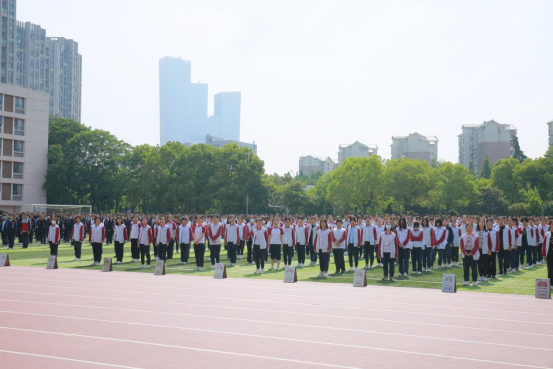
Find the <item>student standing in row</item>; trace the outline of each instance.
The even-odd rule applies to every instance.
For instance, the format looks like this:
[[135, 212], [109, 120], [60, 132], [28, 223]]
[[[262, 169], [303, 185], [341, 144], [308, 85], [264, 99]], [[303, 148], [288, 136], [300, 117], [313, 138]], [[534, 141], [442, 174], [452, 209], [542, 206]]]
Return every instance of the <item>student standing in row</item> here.
[[435, 255], [434, 252], [435, 247], [433, 246], [431, 232], [432, 234], [432, 228], [429, 221], [428, 217], [422, 219], [423, 244], [424, 251], [423, 252], [423, 271], [429, 272], [432, 270], [434, 262], [433, 257]]
[[388, 280], [388, 273], [392, 282], [395, 271], [395, 267], [394, 262], [397, 257], [398, 253], [398, 249], [399, 243], [397, 237], [395, 233], [391, 232], [392, 225], [388, 222], [385, 227], [385, 232], [381, 233], [379, 237], [378, 245], [378, 254], [383, 264], [383, 269], [384, 275], [383, 279], [384, 281]]
[[488, 256], [488, 271], [487, 278], [496, 278], [497, 269], [496, 264], [497, 255], [499, 248], [499, 234], [497, 230], [493, 227], [493, 223], [491, 219], [488, 219], [486, 223], [486, 227], [488, 235], [488, 241], [489, 239], [488, 247], [489, 251]]
[[[540, 248], [542, 249], [540, 253], [543, 259], [547, 264], [547, 269], [548, 277], [550, 280], [550, 287], [553, 291], [553, 237], [551, 237], [551, 230], [550, 232], [545, 233], [543, 243]], [[553, 222], [549, 224], [553, 224]]]
[[114, 227], [114, 244], [116, 256], [115, 264], [121, 264], [123, 259], [124, 253], [124, 246], [127, 240], [127, 231], [126, 227], [123, 223], [121, 217], [117, 217], [115, 226]]
[[284, 262], [285, 266], [291, 266], [294, 253], [295, 240], [296, 236], [295, 232], [295, 228], [291, 226], [291, 220], [287, 217], [285, 220], [285, 224], [283, 228], [283, 252]]
[[365, 269], [373, 269], [374, 262], [375, 256], [375, 245], [378, 238], [377, 230], [375, 225], [371, 221], [368, 215], [365, 218], [365, 224], [361, 227], [362, 233], [365, 264]]
[[139, 245], [140, 258], [141, 262], [141, 268], [144, 268], [145, 256], [146, 258], [147, 264], [146, 268], [150, 268], [150, 246], [153, 242], [153, 233], [151, 227], [149, 226], [146, 218], [142, 218], [142, 226], [138, 230], [138, 236], [137, 240]]
[[357, 224], [357, 219], [353, 216], [350, 221], [349, 229], [347, 231], [348, 242], [347, 244], [349, 267], [350, 265], [350, 271], [358, 269], [358, 265], [359, 257], [358, 255], [360, 250], [363, 245], [362, 241], [363, 237], [361, 228]]
[[298, 219], [298, 223], [295, 228], [296, 244], [296, 248], [298, 263], [297, 265], [303, 267], [305, 262], [306, 252], [306, 248], [308, 244], [309, 235], [309, 231], [308, 227], [304, 223], [304, 219], [300, 216]]
[[422, 274], [422, 264], [424, 249], [423, 241], [424, 237], [423, 231], [419, 227], [420, 225], [418, 221], [413, 222], [413, 228], [411, 231], [412, 256], [412, 267], [413, 273]]
[[331, 232], [329, 228], [326, 219], [322, 219], [320, 224], [315, 234], [315, 238], [313, 242], [313, 247], [314, 253], [318, 254], [319, 258], [320, 270], [318, 277], [328, 277], [328, 272], [330, 257], [330, 252], [332, 247], [331, 236]]
[[176, 237], [176, 244], [180, 246], [181, 258], [181, 264], [187, 264], [189, 259], [190, 248], [190, 244], [193, 239], [192, 227], [188, 223], [188, 217], [182, 217], [181, 222], [177, 230]]
[[472, 281], [470, 285], [475, 285], [478, 283], [477, 279], [478, 275], [477, 270], [477, 265], [480, 254], [479, 251], [479, 237], [473, 233], [473, 224], [469, 222], [466, 226], [466, 232], [460, 239], [460, 246], [463, 259], [464, 281], [464, 285], [467, 286], [469, 285], [469, 271], [472, 271]]
[[219, 220], [219, 216], [212, 216], [212, 223], [208, 227], [208, 235], [210, 247], [210, 251], [211, 269], [215, 269], [215, 264], [220, 263], [221, 239], [224, 235], [225, 228], [223, 224]]
[[435, 228], [431, 229], [432, 246], [436, 247], [438, 254], [438, 268], [439, 270], [442, 266], [446, 267], [445, 250], [447, 242], [447, 236], [448, 232], [446, 228], [442, 226], [442, 221], [443, 220], [439, 219], [435, 221]]
[[263, 274], [264, 270], [264, 250], [267, 248], [269, 240], [269, 235], [265, 228], [262, 227], [262, 221], [258, 218], [256, 221], [256, 225], [253, 229], [251, 234], [253, 247], [253, 258], [255, 262], [256, 266], [255, 274]]
[[268, 231], [269, 237], [269, 241], [268, 250], [270, 254], [271, 260], [271, 266], [270, 270], [273, 271], [275, 262], [277, 262], [277, 271], [281, 270], [280, 269], [280, 265], [281, 253], [283, 246], [283, 237], [284, 231], [279, 225], [278, 219], [275, 219], [272, 224]]
[[336, 270], [336, 274], [345, 272], [345, 265], [344, 254], [346, 250], [346, 243], [348, 232], [343, 226], [342, 219], [337, 219], [334, 229], [331, 230], [330, 233], [332, 245], [332, 253], [333, 253]]
[[316, 222], [316, 221], [315, 217], [309, 217], [308, 233], [309, 231], [308, 245], [307, 249], [309, 249], [311, 254], [310, 263], [311, 266], [316, 266], [318, 254], [316, 250], [316, 246], [314, 241], [319, 227]]
[[50, 255], [54, 255], [57, 256], [58, 250], [58, 246], [60, 242], [60, 229], [58, 225], [57, 224], [55, 217], [53, 217], [51, 221], [51, 224], [48, 231], [48, 235], [47, 239], [49, 243], [50, 249]]
[[249, 223], [246, 224], [244, 228], [244, 234], [243, 239], [246, 240], [247, 254], [247, 260], [246, 265], [251, 265], [253, 262], [253, 241], [252, 236], [254, 228], [256, 227], [255, 222], [253, 218], [251, 218]]
[[205, 243], [206, 236], [208, 231], [206, 226], [204, 225], [201, 217], [197, 216], [195, 224], [192, 229], [194, 238], [194, 252], [196, 260], [196, 270], [201, 271], [203, 270], [205, 251], [206, 250]]
[[239, 225], [235, 224], [235, 218], [232, 214], [229, 218], [225, 228], [225, 245], [227, 249], [227, 254], [230, 261], [230, 266], [235, 266], [237, 258], [237, 246], [240, 242], [240, 229]]
[[101, 265], [102, 252], [103, 244], [105, 240], [106, 234], [106, 230], [99, 217], [95, 217], [95, 224], [91, 226], [89, 237], [89, 243], [91, 244], [93, 252], [93, 263], [92, 265], [96, 266]]
[[129, 228], [129, 237], [131, 241], [131, 254], [132, 262], [138, 262], [139, 258], [139, 246], [138, 240], [139, 232], [141, 225], [138, 220], [138, 216], [134, 216], [133, 220], [134, 221], [130, 223]]
[[84, 226], [81, 222], [80, 216], [75, 217], [75, 223], [72, 228], [71, 240], [74, 248], [75, 257], [74, 261], [80, 261], [81, 257], [82, 243], [84, 239]]
[[156, 239], [157, 251], [158, 259], [161, 260], [166, 261], [167, 253], [167, 248], [171, 239], [171, 233], [168, 225], [166, 224], [165, 217], [162, 217], [160, 225], [156, 229]]
[[490, 247], [491, 243], [489, 237], [489, 232], [486, 231], [486, 227], [484, 218], [480, 218], [477, 226], [475, 234], [477, 235], [480, 248], [480, 256], [478, 260], [478, 267], [479, 281], [487, 281]]
[[405, 218], [401, 218], [399, 221], [399, 225], [396, 231], [397, 236], [399, 244], [398, 255], [399, 271], [399, 275], [406, 277], [408, 276], [409, 263], [411, 247], [411, 230], [407, 227], [407, 223]]

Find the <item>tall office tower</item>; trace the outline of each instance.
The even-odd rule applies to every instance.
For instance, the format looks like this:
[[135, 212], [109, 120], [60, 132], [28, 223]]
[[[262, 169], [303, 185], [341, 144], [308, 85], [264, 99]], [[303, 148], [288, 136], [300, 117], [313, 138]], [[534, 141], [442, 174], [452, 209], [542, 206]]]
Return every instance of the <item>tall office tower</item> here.
[[517, 135], [517, 130], [513, 125], [507, 124], [503, 124], [490, 120], [478, 125], [462, 125], [462, 134], [458, 135], [459, 141], [459, 163], [469, 168], [471, 161], [474, 168], [474, 173], [479, 175], [484, 158], [488, 154], [491, 166], [500, 159], [509, 158], [515, 153], [510, 140]]
[[46, 30], [37, 25], [27, 22], [16, 21], [16, 0], [1, 0], [2, 14], [0, 22], [2, 30], [2, 46], [0, 50], [1, 73], [0, 82], [3, 83], [47, 92], [50, 96], [49, 114], [79, 121], [81, 117], [81, 98], [82, 58], [78, 51], [78, 43], [72, 40], [61, 38], [51, 38], [46, 36]]
[[215, 95], [214, 106], [214, 116], [221, 120], [221, 136], [228, 140], [234, 140], [239, 141], [240, 133], [240, 121], [241, 99], [241, 92], [222, 92]]
[[191, 62], [180, 58], [167, 56], [159, 60], [160, 106], [160, 144], [163, 145], [170, 141], [190, 142], [190, 138], [186, 130], [187, 119], [190, 115], [191, 79]]
[[191, 86], [190, 116], [197, 117], [207, 117], [208, 111], [208, 85], [200, 83], [192, 83]]

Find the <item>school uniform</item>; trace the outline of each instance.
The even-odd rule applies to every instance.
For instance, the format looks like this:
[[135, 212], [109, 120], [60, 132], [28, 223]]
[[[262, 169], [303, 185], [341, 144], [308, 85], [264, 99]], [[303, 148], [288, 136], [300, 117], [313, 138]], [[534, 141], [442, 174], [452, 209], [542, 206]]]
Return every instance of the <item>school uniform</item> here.
[[167, 222], [166, 224], [169, 229], [170, 233], [170, 237], [168, 241], [167, 248], [167, 259], [173, 259], [173, 255], [175, 246], [174, 238], [175, 238], [177, 226], [175, 222]]
[[81, 257], [82, 243], [84, 239], [84, 226], [80, 221], [79, 223], [75, 223], [72, 228], [71, 240], [74, 248], [75, 257], [76, 259], [80, 259]]
[[156, 244], [158, 249], [157, 252], [158, 259], [166, 261], [167, 255], [167, 250], [169, 243], [171, 239], [171, 234], [169, 226], [166, 224], [163, 226], [159, 225], [156, 229]]
[[47, 239], [50, 247], [50, 255], [53, 255], [57, 256], [58, 252], [58, 246], [60, 242], [60, 238], [61, 234], [59, 226], [55, 224], [49, 227]]
[[364, 252], [365, 266], [370, 266], [372, 269], [374, 262], [375, 252], [375, 248], [376, 242], [378, 238], [377, 229], [375, 225], [371, 224], [366, 224], [361, 227], [362, 235], [362, 239]]
[[424, 241], [424, 234], [423, 230], [419, 228], [418, 230], [411, 229], [411, 233], [412, 255], [412, 268], [413, 272], [422, 273], [422, 265], [424, 248], [423, 239]]
[[409, 268], [410, 254], [412, 246], [411, 241], [411, 231], [409, 228], [401, 229], [398, 227], [395, 232], [397, 236], [399, 244], [398, 253], [398, 258], [399, 270], [400, 276], [405, 274], [409, 274]]
[[377, 237], [375, 240], [375, 256], [377, 264], [377, 266], [382, 266], [382, 260], [379, 255], [378, 250], [378, 246], [379, 246], [378, 242], [379, 238], [379, 235], [385, 232], [385, 226], [383, 225], [381, 226], [375, 226], [376, 230]]
[[499, 250], [499, 234], [496, 228], [492, 228], [487, 230], [488, 236], [488, 248], [491, 253], [488, 257], [488, 263], [487, 278], [495, 278], [497, 271], [497, 254]]
[[353, 262], [356, 269], [358, 266], [359, 256], [359, 252], [363, 246], [363, 234], [362, 229], [358, 226], [353, 227], [349, 226], [348, 230], [347, 243], [348, 259], [350, 268], [353, 268]]
[[513, 246], [516, 242], [516, 238], [514, 232], [514, 230], [505, 225], [497, 228], [499, 235], [499, 249], [497, 254], [499, 263], [499, 275], [507, 274], [510, 268], [510, 263], [511, 259], [509, 250], [513, 250]]
[[239, 226], [240, 238], [240, 243], [238, 244], [237, 251], [237, 257], [242, 260], [247, 237], [244, 237], [245, 233], [246, 223], [242, 222]]
[[382, 261], [383, 265], [384, 278], [388, 277], [393, 278], [395, 273], [395, 266], [394, 261], [398, 254], [399, 241], [395, 233], [393, 232], [388, 233], [382, 232], [379, 237], [378, 244], [378, 254]]
[[244, 230], [244, 235], [243, 239], [247, 240], [246, 241], [247, 255], [247, 264], [249, 265], [253, 263], [253, 237], [252, 239], [253, 229], [256, 227], [254, 223], [249, 222], [245, 225]]
[[180, 255], [181, 263], [188, 263], [190, 250], [190, 244], [194, 237], [191, 226], [187, 222], [187, 225], [180, 224], [177, 229], [176, 238], [176, 244], [180, 246]]
[[281, 242], [280, 238], [284, 233], [283, 228], [276, 226], [278, 227], [270, 227], [268, 231], [269, 237], [269, 251], [271, 260], [275, 260], [280, 261], [281, 257]]
[[144, 266], [145, 256], [147, 260], [147, 265], [150, 266], [150, 244], [154, 243], [153, 237], [153, 233], [152, 228], [148, 225], [143, 227], [141, 226], [138, 230], [138, 236], [137, 241], [139, 245], [140, 257], [142, 266]]
[[231, 265], [235, 265], [237, 258], [237, 247], [240, 243], [240, 229], [239, 225], [235, 224], [231, 225], [232, 224], [226, 224], [225, 229], [225, 243], [227, 250], [227, 254], [230, 261]]
[[120, 263], [123, 261], [124, 251], [124, 245], [127, 240], [127, 230], [125, 224], [118, 225], [116, 224], [114, 228], [114, 243], [116, 258], [116, 262]]
[[[543, 233], [540, 237], [540, 233], [539, 233], [536, 225], [534, 225], [535, 244], [540, 246], [544, 243], [543, 242], [542, 238], [544, 238], [544, 234]], [[537, 262], [535, 258], [534, 260], [535, 264], [541, 264], [543, 261], [543, 257], [542, 253], [538, 250], [538, 247], [536, 247], [537, 253], [536, 251], [537, 257]]]
[[460, 246], [463, 260], [464, 280], [465, 282], [469, 282], [469, 271], [472, 271], [472, 282], [477, 282], [478, 275], [477, 270], [477, 263], [479, 259], [480, 255], [479, 248], [479, 236], [473, 233], [469, 235], [465, 233], [460, 239]]
[[256, 270], [263, 270], [265, 261], [264, 258], [264, 252], [267, 248], [269, 240], [269, 235], [266, 229], [262, 227], [257, 228], [257, 226], [253, 228], [251, 233], [253, 248], [253, 258], [255, 262], [256, 266]]
[[210, 244], [210, 259], [213, 268], [215, 264], [220, 262], [221, 239], [224, 235], [225, 227], [223, 223], [220, 222], [216, 224], [211, 223], [208, 227], [208, 237]]
[[323, 273], [328, 273], [329, 264], [330, 256], [330, 251], [332, 247], [331, 234], [331, 230], [328, 228], [324, 229], [318, 228], [315, 233], [315, 237], [313, 243], [313, 251], [319, 256], [320, 272]]
[[95, 224], [91, 226], [89, 236], [89, 242], [91, 243], [93, 251], [93, 257], [94, 263], [100, 264], [101, 262], [102, 254], [103, 250], [102, 250], [106, 235], [106, 230], [103, 224], [101, 223], [98, 225]]
[[[451, 255], [451, 262], [456, 264], [454, 265], [458, 265], [459, 259], [460, 238], [462, 234], [460, 228], [456, 227], [450, 227], [451, 229], [453, 241], [452, 240]], [[472, 228], [475, 229], [477, 228]]]
[[310, 224], [306, 227], [308, 227], [308, 246], [306, 249], [306, 253], [310, 254], [311, 265], [314, 266], [316, 265], [318, 256], [318, 252], [315, 249], [315, 245], [314, 241], [316, 236], [317, 230], [319, 229], [319, 225], [315, 224], [315, 225]]
[[205, 241], [207, 235], [208, 229], [207, 231], [207, 226], [203, 225], [194, 224], [192, 227], [194, 238], [193, 237], [194, 243], [194, 252], [196, 260], [196, 266], [199, 268], [203, 268], [204, 263], [205, 251], [206, 250]]
[[[348, 232], [345, 228], [338, 228], [336, 227], [330, 231], [332, 251], [336, 269], [336, 273], [344, 273], [346, 269], [345, 270], [345, 265], [344, 254], [346, 250], [346, 244]], [[334, 244], [338, 241], [338, 245]]]
[[299, 266], [303, 266], [305, 262], [306, 252], [306, 248], [308, 248], [309, 232], [308, 225], [304, 224], [300, 226], [298, 225], [295, 226], [295, 234], [296, 238], [295, 240], [297, 256]]
[[7, 244], [9, 249], [13, 249], [14, 245], [17, 226], [15, 220], [11, 220], [11, 221], [8, 219], [4, 221], [4, 222], [2, 230], [3, 234], [6, 238]]
[[283, 248], [284, 264], [289, 266], [291, 265], [294, 253], [294, 249], [296, 234], [295, 228], [293, 226], [287, 227], [282, 227], [283, 233]]
[[[442, 264], [446, 266], [445, 252], [447, 241], [448, 232], [446, 228], [442, 226], [432, 228], [431, 233], [431, 239], [432, 245], [438, 253], [438, 267], [441, 268]], [[433, 261], [435, 258], [435, 252], [433, 255]]]
[[550, 286], [553, 286], [553, 237], [551, 237], [551, 232], [547, 232], [543, 238], [543, 242], [541, 246], [541, 251], [540, 253], [542, 257], [547, 259], [546, 264], [547, 262], [547, 271], [548, 275], [547, 276], [550, 280]]
[[20, 222], [19, 228], [21, 236], [23, 246], [21, 246], [25, 249], [28, 248], [29, 238], [29, 234], [31, 226], [31, 220], [28, 218], [22, 218]]
[[142, 226], [141, 223], [137, 222], [135, 223], [134, 221], [129, 224], [127, 229], [128, 229], [130, 241], [131, 243], [131, 257], [133, 262], [138, 261], [139, 257], [140, 250], [139, 249], [139, 244], [138, 240], [139, 236], [139, 232]]

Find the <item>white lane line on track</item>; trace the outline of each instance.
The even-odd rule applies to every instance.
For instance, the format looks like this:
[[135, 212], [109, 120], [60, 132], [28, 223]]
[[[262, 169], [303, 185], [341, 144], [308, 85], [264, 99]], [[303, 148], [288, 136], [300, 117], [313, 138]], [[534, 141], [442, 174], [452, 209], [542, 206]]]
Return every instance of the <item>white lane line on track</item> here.
[[[403, 350], [378, 348], [374, 348], [362, 346], [339, 344], [325, 342], [285, 338], [274, 338], [279, 340], [283, 340], [301, 343], [311, 343], [323, 346], [327, 345], [332, 346], [363, 349], [374, 351], [378, 351], [398, 353], [428, 357], [447, 359], [463, 360], [467, 361], [521, 367], [540, 369], [551, 369], [551, 367], [546, 367], [490, 360], [444, 355], [425, 353]], [[248, 354], [224, 351], [165, 344], [106, 337], [85, 335], [80, 334], [72, 337], [77, 337], [138, 344], [149, 345], [155, 346], [199, 351], [206, 352], [227, 354], [232, 355], [253, 357], [305, 364], [316, 365], [320, 366], [353, 369], [358, 369], [358, 368], [329, 364], [311, 362], [289, 359]], [[0, 326], [1, 329], [34, 333], [39, 333], [55, 335], [65, 335], [65, 332], [55, 332], [29, 329], [5, 327]], [[256, 335], [247, 335], [253, 337], [264, 337]]]
[[63, 357], [45, 355], [23, 352], [7, 350], [0, 349], [0, 353], [4, 353], [18, 355], [35, 357], [59, 360], [72, 362], [102, 366], [117, 368], [124, 369], [140, 369], [142, 368], [112, 364], [97, 362], [84, 360], [74, 359]]
[[[339, 305], [331, 305], [318, 303], [288, 302], [269, 300], [260, 300], [241, 298], [213, 296], [193, 296], [197, 298], [212, 299], [220, 299], [232, 301], [244, 301], [264, 303], [293, 305], [302, 306], [323, 306], [331, 308], [337, 308], [354, 310], [373, 311], [382, 311], [382, 309], [378, 309], [366, 307], [343, 306]], [[18, 286], [25, 287], [40, 287], [56, 289], [69, 289], [93, 291], [104, 292], [124, 293], [181, 297], [183, 297], [187, 295], [144, 291], [127, 291], [107, 289], [63, 286], [57, 286], [33, 284], [27, 284], [4, 282], [0, 281], [0, 285]], [[460, 308], [448, 306], [401, 303], [396, 305], [432, 307], [447, 309], [452, 309], [475, 310], [480, 312], [487, 311], [497, 313], [503, 313], [553, 316], [553, 314], [513, 311], [488, 309], [468, 308]], [[427, 313], [406, 311], [407, 310], [393, 310], [399, 313], [409, 313], [427, 315], [451, 316], [458, 317], [470, 317], [474, 319], [479, 319], [502, 320], [539, 324], [553, 325], [553, 323], [537, 322], [524, 321], [496, 318], [485, 318], [474, 316], [448, 315], [431, 312]], [[192, 291], [200, 291], [205, 292], [205, 290], [199, 289], [189, 289]], [[339, 301], [348, 302], [348, 299], [338, 299]], [[392, 306], [396, 303], [389, 303]], [[28, 291], [19, 291], [23, 293]]]
[[[388, 335], [400, 337], [449, 341], [463, 343], [487, 345], [543, 351], [553, 351], [553, 349], [539, 348], [527, 346], [514, 345], [472, 340], [468, 340], [428, 336], [410, 334], [392, 333], [381, 331], [369, 330], [351, 329], [322, 326], [312, 326], [300, 324], [282, 323], [276, 323], [280, 325], [287, 325], [305, 328], [324, 329], [353, 332], [358, 333]], [[251, 337], [252, 335], [238, 332], [214, 330], [210, 329], [184, 327], [135, 322], [126, 322], [102, 319], [78, 317], [48, 314], [15, 312], [11, 311], [4, 311], [0, 310], [0, 313], [19, 315], [23, 315], [54, 318], [101, 322], [107, 323], [131, 325], [137, 325], [141, 326], [193, 331], [209, 333], [233, 335]], [[273, 336], [253, 335], [255, 337], [262, 338], [287, 340], [287, 338]], [[257, 323], [270, 324], [274, 324], [274, 322], [268, 321], [253, 321]], [[78, 333], [74, 333], [73, 335], [78, 335]], [[332, 345], [335, 343], [326, 343]]]
[[[528, 335], [546, 337], [553, 337], [553, 334], [538, 333], [532, 332], [503, 330], [499, 329], [475, 327], [459, 326], [447, 324], [442, 324], [410, 321], [361, 317], [343, 316], [332, 314], [322, 314], [298, 312], [294, 312], [294, 314], [301, 315], [306, 315], [310, 317], [333, 318], [341, 319], [360, 320], [383, 322], [397, 324], [412, 324], [416, 325], [440, 327], [451, 329], [463, 329], [490, 332], [496, 332], [513, 334], [518, 335]], [[135, 312], [146, 313], [160, 313], [156, 310], [147, 310], [85, 305], [38, 301], [20, 300], [8, 299], [0, 298], [0, 301], [16, 302], [62, 306], [86, 308], [110, 310]], [[255, 311], [267, 313], [288, 313], [291, 311], [265, 309], [245, 308], [238, 308], [219, 305], [210, 305], [187, 303], [177, 303], [175, 304], [207, 308], [227, 309], [238, 310]], [[193, 314], [188, 313], [162, 312], [164, 314], [177, 316], [211, 318], [211, 319], [234, 320], [248, 322], [258, 322], [265, 323], [265, 321], [219, 316]], [[291, 323], [271, 322], [267, 323], [275, 324], [296, 325]]]

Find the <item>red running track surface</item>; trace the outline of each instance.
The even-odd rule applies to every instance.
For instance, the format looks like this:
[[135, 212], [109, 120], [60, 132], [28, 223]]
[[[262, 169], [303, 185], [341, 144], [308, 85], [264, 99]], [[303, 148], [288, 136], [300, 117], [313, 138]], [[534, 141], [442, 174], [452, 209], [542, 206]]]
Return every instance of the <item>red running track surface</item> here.
[[50, 270], [28, 267], [0, 268], [0, 368], [193, 368], [334, 368], [506, 368], [553, 368], [553, 304], [551, 300], [538, 300], [533, 297], [464, 292], [446, 294], [433, 290], [372, 286], [358, 289], [348, 285], [307, 282], [288, 284], [272, 280], [227, 279], [218, 280], [202, 277], [174, 275], [156, 276], [141, 273], [88, 271], [71, 269]]

